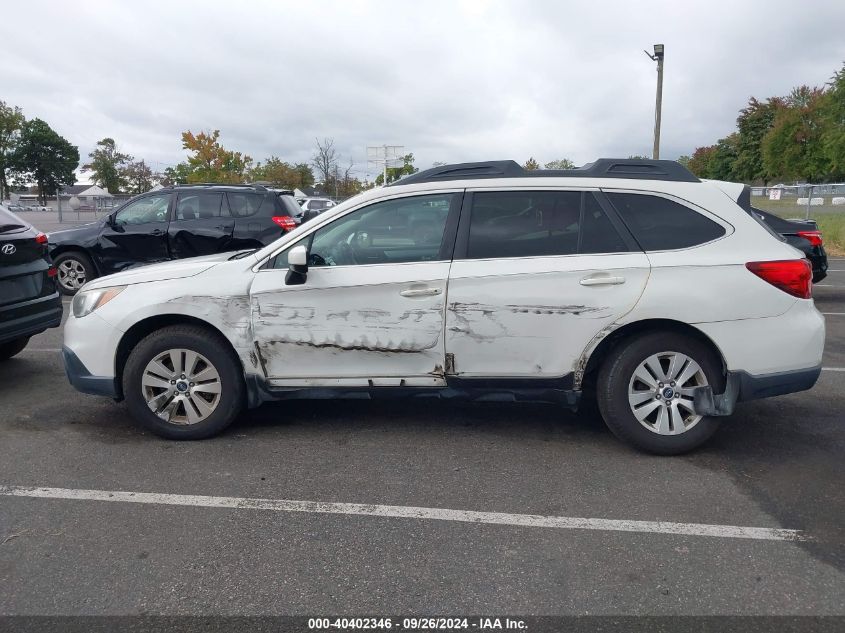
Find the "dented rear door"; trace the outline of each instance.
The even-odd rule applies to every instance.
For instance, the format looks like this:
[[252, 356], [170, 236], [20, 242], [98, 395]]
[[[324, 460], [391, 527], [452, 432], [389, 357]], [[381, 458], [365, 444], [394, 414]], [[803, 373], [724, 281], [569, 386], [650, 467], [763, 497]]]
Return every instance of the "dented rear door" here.
[[562, 378], [570, 375], [589, 341], [607, 326], [632, 309], [640, 297], [649, 276], [649, 261], [630, 239], [615, 217], [611, 219], [590, 191], [488, 190], [474, 192], [464, 206], [472, 211], [462, 214], [455, 256], [448, 284], [446, 319], [446, 352], [454, 356], [454, 373], [463, 378]]

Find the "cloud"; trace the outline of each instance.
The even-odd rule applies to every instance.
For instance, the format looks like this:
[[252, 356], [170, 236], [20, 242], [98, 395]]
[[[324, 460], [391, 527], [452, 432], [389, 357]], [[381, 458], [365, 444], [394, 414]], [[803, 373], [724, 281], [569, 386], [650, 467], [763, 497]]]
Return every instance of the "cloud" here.
[[654, 65], [641, 51], [658, 41], [666, 44], [662, 156], [672, 158], [728, 134], [748, 97], [786, 94], [795, 84], [823, 84], [845, 59], [845, 2], [817, 2], [813, 11], [797, 11], [786, 0], [735, 2], [519, 2], [470, 0], [403, 3], [385, 2], [132, 2], [16, 3], [3, 9], [7, 24], [38, 24], [38, 29], [6, 29], [0, 67], [0, 98], [42, 118], [87, 153], [101, 137], [112, 136], [124, 150], [161, 168], [184, 159], [180, 138], [182, 130], [220, 129], [224, 144], [260, 160], [272, 154], [294, 161], [309, 160], [316, 137], [333, 137], [340, 152], [356, 161], [360, 175], [367, 172], [364, 147], [369, 144], [402, 144], [417, 156], [417, 166], [428, 167], [432, 162], [535, 157], [542, 162], [566, 156], [581, 164], [596, 157], [651, 153], [655, 80]]

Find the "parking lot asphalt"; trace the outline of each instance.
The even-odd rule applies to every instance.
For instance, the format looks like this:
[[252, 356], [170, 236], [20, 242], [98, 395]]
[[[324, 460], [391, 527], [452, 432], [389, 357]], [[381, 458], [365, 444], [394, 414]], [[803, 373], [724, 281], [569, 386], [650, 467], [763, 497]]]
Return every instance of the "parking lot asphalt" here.
[[[706, 447], [685, 457], [663, 458], [640, 454], [618, 442], [599, 421], [542, 405], [380, 401], [278, 403], [247, 412], [222, 437], [188, 444], [163, 440], [135, 426], [123, 405], [76, 393], [66, 382], [59, 355], [62, 334], [57, 328], [34, 338], [27, 350], [0, 369], [0, 614], [479, 614], [845, 614], [845, 493], [842, 471], [845, 442], [845, 259], [831, 260], [831, 275], [815, 289], [817, 306], [826, 314], [828, 333], [822, 376], [813, 391], [743, 404]], [[799, 539], [736, 538], [738, 527], [799, 529]], [[45, 497], [7, 495], [15, 486], [56, 488]], [[687, 523], [714, 526], [708, 535], [672, 532]], [[573, 519], [610, 519], [616, 523], [537, 520], [524, 515]], [[151, 494], [129, 502], [108, 496], [118, 491]], [[298, 509], [274, 500], [312, 501]]]

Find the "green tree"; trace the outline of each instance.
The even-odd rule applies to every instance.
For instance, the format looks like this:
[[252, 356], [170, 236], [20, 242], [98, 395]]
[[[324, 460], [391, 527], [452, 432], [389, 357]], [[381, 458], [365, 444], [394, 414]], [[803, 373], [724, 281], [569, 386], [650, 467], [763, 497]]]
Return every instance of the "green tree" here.
[[37, 183], [40, 204], [46, 204], [46, 197], [55, 195], [58, 186], [71, 185], [76, 181], [75, 171], [79, 164], [79, 153], [77, 148], [57, 133], [44, 121], [36, 118], [25, 122], [22, 127], [18, 144], [11, 162], [14, 172], [22, 178]]
[[[414, 161], [415, 159], [413, 153], [409, 153], [402, 157], [403, 165], [400, 167], [387, 167], [387, 178], [388, 184], [397, 180], [403, 176], [412, 174], [418, 172], [418, 168], [414, 167]], [[384, 174], [379, 174], [375, 181], [376, 185], [381, 186], [384, 182]]]
[[153, 172], [151, 168], [147, 166], [144, 160], [138, 161], [131, 161], [124, 166], [121, 172], [121, 176], [124, 180], [127, 192], [134, 194], [139, 194], [149, 191], [161, 177]]
[[709, 164], [708, 173], [704, 176], [706, 177], [718, 180], [736, 180], [735, 168], [738, 152], [738, 133], [734, 133], [718, 141]]
[[250, 177], [253, 182], [261, 181], [269, 183], [276, 187], [291, 189], [306, 187], [314, 183], [313, 174], [309, 166], [304, 164], [293, 165], [275, 156], [271, 156], [263, 163], [258, 163], [250, 172]]
[[11, 161], [16, 149], [25, 120], [23, 113], [19, 107], [8, 106], [5, 102], [0, 101], [0, 201], [9, 197], [10, 191], [8, 176], [12, 169]]
[[531, 171], [539, 169], [540, 165], [532, 156], [523, 164], [523, 169]]
[[220, 131], [216, 130], [209, 134], [205, 132], [194, 134], [190, 130], [182, 133], [183, 148], [193, 153], [187, 158], [187, 168], [180, 170], [179, 176], [185, 175], [187, 182], [209, 182], [229, 184], [243, 183], [247, 180], [247, 176], [252, 164], [252, 158], [242, 153], [225, 149], [219, 142]]
[[677, 158], [677, 162], [688, 169], [691, 161], [691, 156], [687, 155], [682, 155]]
[[772, 126], [762, 140], [763, 165], [766, 173], [774, 177], [798, 179], [805, 179], [812, 182], [823, 180], [830, 174], [831, 166], [826, 156], [823, 134], [825, 130], [823, 119], [826, 94], [821, 89], [802, 86], [795, 89], [785, 100], [785, 107], [779, 109]]
[[567, 158], [561, 158], [548, 162], [544, 164], [545, 169], [556, 170], [566, 170], [575, 168], [574, 162]]
[[762, 181], [765, 185], [774, 176], [765, 169], [763, 160], [762, 145], [763, 140], [771, 129], [779, 112], [784, 108], [784, 100], [777, 97], [768, 98], [764, 103], [751, 96], [746, 107], [741, 110], [737, 120], [738, 139], [737, 144], [737, 155], [734, 170], [736, 177], [747, 182]]
[[837, 180], [845, 179], [845, 63], [842, 68], [834, 74], [822, 105], [821, 120], [823, 127], [823, 150], [828, 163], [831, 178]]
[[192, 174], [192, 170], [187, 163], [180, 163], [173, 167], [167, 167], [164, 171], [162, 182], [162, 184], [166, 186], [180, 184], [187, 184]]
[[711, 146], [699, 147], [695, 150], [687, 165], [688, 169], [695, 175], [701, 178], [710, 178], [710, 165], [716, 150], [716, 145]]
[[124, 175], [124, 169], [133, 160], [132, 156], [119, 152], [114, 140], [110, 138], [104, 138], [96, 143], [97, 147], [89, 155], [90, 162], [83, 165], [81, 172], [92, 172], [91, 180], [96, 184], [104, 188], [113, 194], [118, 193], [126, 187], [127, 181]]
[[628, 159], [643, 160], [651, 160], [651, 156], [639, 155], [630, 155], [629, 154]]

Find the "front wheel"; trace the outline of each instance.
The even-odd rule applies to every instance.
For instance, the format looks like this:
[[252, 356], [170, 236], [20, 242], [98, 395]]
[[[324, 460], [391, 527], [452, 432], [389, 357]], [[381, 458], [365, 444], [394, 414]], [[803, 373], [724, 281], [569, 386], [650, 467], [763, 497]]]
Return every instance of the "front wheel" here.
[[227, 341], [214, 332], [198, 326], [179, 325], [166, 327], [147, 336], [132, 351], [127, 361], [123, 378], [124, 397], [133, 417], [156, 434], [171, 439], [195, 440], [210, 437], [219, 433], [235, 420], [243, 406], [245, 392], [242, 370]]
[[19, 353], [25, 348], [29, 341], [29, 337], [25, 337], [23, 338], [17, 339], [4, 343], [0, 344], [0, 361], [4, 361], [13, 357]]
[[599, 408], [606, 424], [617, 437], [647, 452], [664, 455], [673, 455], [687, 452], [703, 444], [717, 429], [719, 420], [698, 415], [694, 407], [694, 391], [697, 387], [711, 386], [716, 394], [724, 391], [724, 378], [719, 360], [708, 347], [696, 339], [675, 333], [651, 333], [630, 340], [619, 347], [614, 355], [606, 360], [599, 372], [597, 390]]
[[74, 251], [70, 251], [60, 254], [54, 258], [54, 265], [57, 270], [57, 278], [60, 292], [65, 295], [73, 295], [87, 282], [96, 277], [96, 271], [92, 261], [85, 253]]

